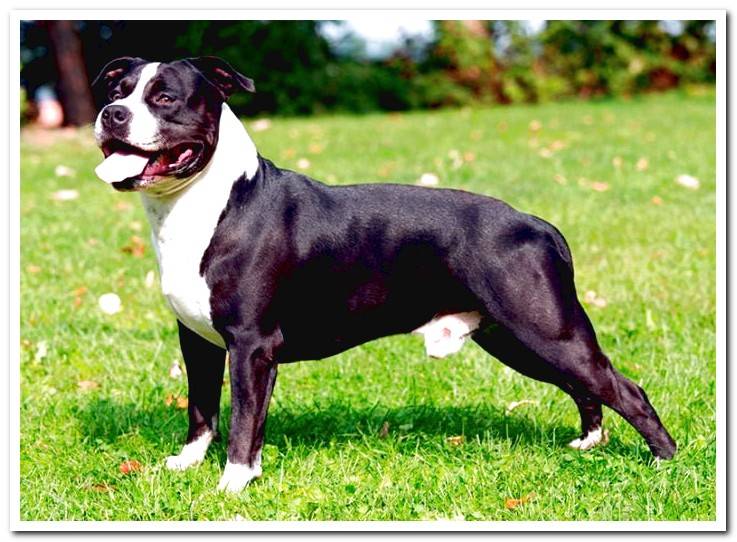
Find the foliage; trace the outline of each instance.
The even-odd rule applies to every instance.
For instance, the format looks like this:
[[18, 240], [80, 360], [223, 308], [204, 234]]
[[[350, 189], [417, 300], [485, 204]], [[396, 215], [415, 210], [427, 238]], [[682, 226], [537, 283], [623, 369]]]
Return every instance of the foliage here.
[[[663, 21], [572, 21], [550, 20], [536, 33], [522, 21], [435, 21], [432, 40], [408, 37], [388, 59], [369, 59], [359, 37], [349, 34], [339, 43], [331, 44], [320, 30], [321, 21], [80, 21], [77, 25], [84, 47], [89, 75], [93, 75], [111, 58], [126, 55], [161, 60], [209, 54], [221, 56], [256, 81], [257, 93], [234, 97], [233, 107], [244, 114], [272, 113], [298, 115], [329, 111], [402, 110], [491, 103], [538, 102], [572, 98], [593, 98], [665, 90], [682, 85], [715, 83], [716, 62], [713, 21], [674, 21], [669, 30]], [[37, 84], [58, 78], [41, 27], [31, 22], [23, 23], [22, 52], [26, 58], [22, 78], [31, 93]], [[141, 40], [141, 35], [156, 35], [157, 40]]]
[[[236, 497], [214, 491], [224, 465], [227, 438], [213, 445], [202, 466], [182, 474], [166, 471], [163, 458], [178, 451], [187, 430], [186, 411], [170, 398], [186, 395], [186, 379], [168, 376], [173, 360], [180, 360], [175, 322], [156, 285], [154, 255], [147, 241], [146, 217], [137, 195], [116, 193], [91, 173], [100, 158], [90, 129], [54, 134], [26, 131], [21, 142], [20, 517], [25, 520], [413, 520], [426, 519], [507, 520], [713, 520], [716, 514], [715, 215], [715, 97], [673, 93], [632, 99], [495, 108], [467, 108], [441, 111], [273, 120], [252, 133], [262, 155], [336, 185], [368, 180], [413, 183], [425, 172], [435, 172], [442, 186], [486, 193], [553, 222], [565, 234], [574, 255], [579, 296], [586, 301], [591, 290], [607, 304], [585, 304], [605, 350], [623, 374], [642, 384], [680, 448], [674, 461], [654, 463], [642, 438], [611, 410], [604, 410], [610, 444], [583, 454], [565, 446], [579, 434], [577, 407], [559, 389], [515, 374], [470, 343], [459, 354], [440, 360], [426, 359], [419, 337], [401, 336], [378, 340], [330, 359], [281, 366], [267, 425], [263, 477]], [[122, 298], [122, 311], [112, 316], [99, 311], [98, 298], [109, 291]], [[673, 178], [686, 172], [702, 181], [697, 190], [681, 187]], [[223, 391], [223, 429], [228, 433], [229, 385]], [[78, 191], [78, 198], [62, 200], [50, 196], [68, 188]], [[535, 400], [508, 412], [510, 404], [527, 399]]]

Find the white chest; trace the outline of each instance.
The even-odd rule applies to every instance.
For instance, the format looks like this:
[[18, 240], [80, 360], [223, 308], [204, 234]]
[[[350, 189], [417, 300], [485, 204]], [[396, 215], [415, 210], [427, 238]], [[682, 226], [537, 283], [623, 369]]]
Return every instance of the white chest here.
[[182, 190], [164, 197], [142, 192], [142, 199], [151, 227], [153, 244], [158, 260], [163, 294], [178, 319], [190, 329], [209, 341], [220, 346], [225, 346], [222, 336], [213, 328], [210, 299], [211, 293], [204, 276], [200, 275], [200, 266], [203, 255], [210, 243], [220, 216], [228, 201], [233, 184], [244, 172], [250, 179], [258, 169], [258, 159], [255, 147], [237, 117], [224, 105], [220, 121], [219, 142], [209, 164]]

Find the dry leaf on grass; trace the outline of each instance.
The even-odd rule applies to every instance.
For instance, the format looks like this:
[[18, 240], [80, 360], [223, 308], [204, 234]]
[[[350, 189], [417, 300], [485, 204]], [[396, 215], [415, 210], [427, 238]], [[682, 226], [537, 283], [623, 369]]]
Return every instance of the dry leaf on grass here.
[[540, 403], [536, 400], [524, 399], [519, 401], [514, 401], [509, 404], [506, 409], [506, 413], [509, 414], [514, 410], [519, 407], [525, 405], [534, 405], [536, 406]]
[[251, 125], [251, 129], [255, 132], [259, 132], [267, 130], [271, 127], [271, 121], [266, 118], [261, 118], [263, 119], [258, 119], [254, 121]]
[[663, 203], [663, 201], [661, 197], [657, 196], [653, 196], [651, 200], [652, 204], [657, 205], [662, 205]]
[[415, 184], [422, 186], [437, 186], [439, 183], [439, 178], [436, 174], [432, 173], [423, 173]]
[[538, 120], [532, 120], [529, 124], [529, 130], [533, 132], [536, 132], [542, 129], [542, 123]]
[[595, 181], [590, 184], [591, 189], [592, 189], [598, 192], [603, 192], [609, 190], [610, 187], [608, 183], [596, 181]]
[[134, 257], [139, 258], [143, 257], [145, 250], [145, 245], [143, 239], [136, 235], [132, 235], [129, 244], [128, 244], [121, 248], [122, 252], [130, 254]]
[[144, 279], [144, 285], [147, 287], [145, 288], [149, 288], [153, 287], [155, 280], [155, 274], [153, 270], [149, 270], [151, 271], [148, 271]]
[[48, 346], [46, 341], [40, 341], [36, 347], [36, 351], [34, 355], [34, 361], [38, 362], [42, 360], [47, 356], [48, 352]]
[[78, 382], [78, 386], [81, 390], [86, 391], [95, 389], [99, 388], [99, 383], [89, 380], [83, 380]]
[[700, 185], [700, 181], [696, 178], [690, 175], [683, 174], [676, 177], [676, 182], [683, 187], [688, 188], [694, 190], [698, 189]]
[[183, 373], [182, 372], [179, 362], [176, 360], [174, 360], [169, 370], [169, 376], [174, 379], [177, 379], [181, 377]]
[[63, 189], [57, 191], [52, 194], [52, 199], [56, 201], [67, 201], [76, 200], [79, 196], [79, 192], [74, 189]]
[[458, 446], [462, 445], [464, 441], [464, 436], [462, 435], [458, 435], [460, 436], [453, 436], [446, 438], [446, 442], [451, 445], [454, 446]]
[[74, 169], [64, 165], [57, 165], [54, 171], [55, 172], [55, 176], [60, 177], [71, 177], [75, 176], [76, 172]]
[[382, 439], [387, 437], [389, 433], [389, 429], [390, 425], [388, 421], [384, 421], [384, 422], [379, 432], [378, 437]]
[[26, 267], [27, 272], [34, 274], [38, 273], [41, 271], [41, 267], [31, 264]]
[[122, 474], [127, 475], [132, 473], [141, 471], [143, 468], [140, 462], [136, 460], [126, 460], [119, 465], [119, 469]]
[[100, 309], [104, 313], [110, 315], [118, 313], [122, 308], [122, 303], [120, 298], [117, 294], [113, 293], [108, 293], [101, 295], [98, 301], [98, 305]]
[[637, 161], [637, 162], [635, 166], [636, 170], [641, 172], [647, 170], [649, 166], [649, 162], [647, 158], [643, 157]]
[[505, 509], [512, 510], [520, 506], [525, 504], [534, 498], [536, 494], [532, 492], [520, 498], [509, 498], [505, 500]]
[[105, 483], [95, 483], [97, 484], [93, 484], [88, 488], [91, 490], [97, 492], [105, 493], [106, 492], [113, 492], [114, 488], [111, 486]]
[[593, 290], [585, 291], [583, 302], [587, 304], [601, 308], [606, 307], [607, 303], [606, 299], [600, 296]]

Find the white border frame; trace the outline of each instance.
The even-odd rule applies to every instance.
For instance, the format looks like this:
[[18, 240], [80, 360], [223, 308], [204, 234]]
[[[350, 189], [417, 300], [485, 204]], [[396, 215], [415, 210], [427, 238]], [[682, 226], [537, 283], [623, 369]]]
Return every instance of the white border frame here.
[[[727, 110], [726, 106], [727, 44], [726, 10], [586, 10], [570, 9], [488, 10], [482, 9], [454, 10], [440, 9], [418, 10], [403, 9], [395, 10], [298, 9], [278, 10], [165, 10], [66, 10], [37, 8], [11, 11], [8, 22], [9, 84], [7, 91], [8, 116], [9, 218], [8, 254], [10, 262], [7, 285], [9, 316], [7, 341], [9, 352], [9, 442], [18, 455], [9, 454], [9, 527], [15, 531], [214, 531], [388, 531], [609, 531], [726, 531], [726, 388], [727, 384], [726, 361], [726, 291], [727, 175], [726, 162]], [[443, 521], [340, 521], [294, 522], [216, 521], [210, 522], [142, 521], [99, 522], [79, 521], [44, 522], [20, 520], [20, 473], [19, 469], [20, 311], [19, 273], [20, 257], [20, 173], [19, 169], [20, 131], [14, 120], [19, 118], [19, 87], [12, 84], [19, 72], [20, 21], [26, 19], [124, 19], [135, 20], [156, 19], [177, 20], [268, 19], [294, 20], [355, 18], [359, 16], [376, 20], [420, 18], [427, 19], [584, 19], [707, 19], [716, 21], [717, 41], [717, 129], [716, 133], [717, 173], [716, 193], [717, 285], [716, 435], [717, 441], [716, 480], [716, 521], [660, 521], [656, 522], [596, 521], [573, 522], [551, 521], [532, 522], [498, 521], [463, 522]]]

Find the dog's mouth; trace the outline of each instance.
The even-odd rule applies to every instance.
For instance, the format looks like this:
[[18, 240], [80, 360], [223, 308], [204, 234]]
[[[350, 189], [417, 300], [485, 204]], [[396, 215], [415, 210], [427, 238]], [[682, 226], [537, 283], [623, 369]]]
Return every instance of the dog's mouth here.
[[186, 142], [178, 144], [169, 148], [152, 151], [142, 149], [118, 140], [111, 140], [100, 145], [105, 159], [95, 170], [96, 174], [104, 181], [115, 186], [126, 181], [128, 185], [133, 181], [143, 181], [144, 186], [161, 177], [174, 177], [186, 175], [203, 152], [203, 144], [196, 142]]

